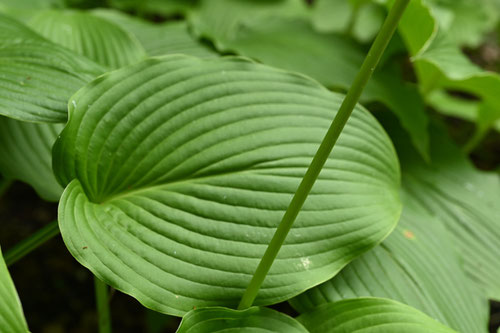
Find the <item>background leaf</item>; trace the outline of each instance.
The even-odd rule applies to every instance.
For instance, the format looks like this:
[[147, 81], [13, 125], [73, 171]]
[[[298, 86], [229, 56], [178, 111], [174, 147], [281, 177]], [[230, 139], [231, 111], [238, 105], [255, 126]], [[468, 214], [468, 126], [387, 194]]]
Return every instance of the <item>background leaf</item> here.
[[357, 298], [326, 304], [298, 317], [298, 321], [302, 323], [311, 333], [337, 333], [370, 332], [398, 333], [403, 332], [407, 333], [450, 332], [456, 332], [451, 329], [443, 325], [415, 309], [406, 305], [392, 300], [379, 298]]
[[100, 16], [113, 22], [136, 36], [146, 51], [148, 55], [152, 56], [181, 53], [201, 57], [213, 57], [219, 55], [197, 40], [189, 33], [186, 21], [172, 21], [160, 24], [155, 24], [133, 17], [121, 12], [111, 10], [99, 9], [92, 12], [94, 15]]
[[[475, 118], [479, 125], [479, 130], [484, 132], [500, 119], [500, 98], [498, 92], [500, 88], [500, 77], [497, 73], [485, 71], [471, 62], [460, 49], [457, 41], [450, 34], [450, 30], [457, 31], [453, 23], [448, 23], [454, 27], [445, 30], [446, 23], [443, 23], [442, 12], [436, 14], [436, 9], [420, 0], [411, 3], [402, 19], [399, 30], [406, 44], [415, 64], [416, 72], [423, 95], [428, 96], [431, 92], [445, 88], [466, 92], [477, 96], [482, 102], [475, 111]], [[462, 5], [457, 5], [453, 2], [448, 2], [449, 10], [463, 10], [470, 7], [481, 7], [481, 5], [456, 1]], [[441, 21], [435, 20], [436, 15]], [[465, 6], [464, 8], [456, 9], [460, 6]], [[483, 11], [486, 6], [478, 10]], [[437, 111], [442, 110], [438, 106]], [[487, 109], [487, 113], [483, 112]]]
[[77, 89], [104, 71], [101, 67], [86, 58], [79, 56], [64, 48], [47, 41], [22, 24], [6, 16], [0, 15], [0, 73], [0, 114], [12, 118], [25, 121], [40, 122], [64, 122], [67, 118], [67, 100]]
[[294, 298], [291, 302], [294, 307], [301, 312], [313, 310], [316, 306], [345, 299], [370, 296], [388, 298], [404, 303], [417, 309], [446, 325], [460, 332], [486, 332], [488, 320], [488, 304], [483, 296], [465, 275], [462, 266], [462, 262], [446, 229], [441, 221], [427, 212], [410, 194], [403, 192], [403, 213], [396, 229], [381, 245], [366, 253], [351, 263], [332, 279]]
[[222, 331], [227, 333], [236, 332], [260, 333], [273, 332], [309, 333], [299, 322], [284, 314], [268, 308], [254, 307], [241, 311], [219, 307], [212, 308], [202, 308], [193, 310], [187, 313], [183, 318], [177, 333], [205, 333]]
[[444, 224], [449, 233], [457, 251], [463, 259], [463, 266], [468, 276], [480, 287], [489, 299], [500, 299], [500, 290], [497, 282], [500, 278], [500, 273], [498, 262], [500, 255], [500, 246], [497, 240], [500, 238], [500, 216], [497, 208], [500, 197], [500, 180], [497, 174], [478, 171], [456, 146], [447, 138], [444, 129], [434, 124], [431, 128], [431, 156], [432, 164], [425, 163], [410, 146], [408, 138], [393, 119], [383, 117], [384, 127], [388, 128], [400, 158], [402, 170], [403, 188], [407, 193], [431, 214], [439, 218]]
[[20, 301], [8, 271], [0, 249], [0, 328], [5, 332], [20, 333], [24, 333], [28, 332], [27, 324], [25, 319]]
[[368, 42], [373, 39], [380, 28], [385, 17], [385, 10], [379, 5], [370, 0], [318, 0], [313, 3], [312, 20], [315, 29], [321, 32], [326, 32], [345, 33], [351, 35], [357, 40], [361, 42]]
[[62, 193], [62, 188], [55, 179], [52, 169], [52, 147], [57, 136], [65, 125], [61, 124], [43, 124], [24, 122], [0, 116], [0, 171], [7, 177], [21, 180], [33, 186], [39, 195], [43, 198], [50, 201], [57, 201]]
[[[307, 78], [236, 58], [205, 60], [182, 56], [169, 56], [149, 60], [102, 76], [78, 92], [70, 101], [70, 120], [54, 148], [54, 168], [59, 181], [67, 186], [60, 203], [59, 215], [61, 231], [66, 245], [76, 258], [108, 284], [134, 296], [146, 306], [162, 312], [180, 315], [196, 306], [221, 305], [234, 306], [240, 299], [284, 211], [343, 98]], [[256, 304], [271, 304], [287, 299], [333, 276], [350, 261], [385, 238], [399, 217], [400, 207], [397, 193], [399, 172], [397, 160], [390, 142], [381, 128], [368, 112], [358, 107], [349, 121], [334, 151], [289, 235], [258, 296]]]
[[134, 36], [113, 23], [109, 21], [93, 15], [88, 12], [76, 10], [49, 10], [39, 12], [38, 15], [34, 16], [29, 23], [31, 27], [43, 36], [55, 43], [59, 44], [102, 65], [112, 68], [118, 68], [138, 61], [145, 57], [145, 52], [142, 46]]

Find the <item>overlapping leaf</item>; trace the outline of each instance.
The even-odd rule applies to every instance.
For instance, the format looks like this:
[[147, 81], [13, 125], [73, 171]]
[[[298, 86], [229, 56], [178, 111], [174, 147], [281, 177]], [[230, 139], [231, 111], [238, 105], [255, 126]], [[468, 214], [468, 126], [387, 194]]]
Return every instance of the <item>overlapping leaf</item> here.
[[112, 68], [118, 68], [136, 62], [145, 57], [145, 51], [139, 42], [134, 36], [113, 23], [84, 11], [72, 10], [50, 10], [41, 12], [30, 20], [30, 26], [32, 27], [43, 36], [52, 41], [74, 51], [79, 54], [87, 57], [102, 65]]
[[222, 0], [216, 1], [202, 0], [197, 8], [190, 13], [189, 20], [195, 33], [199, 36], [212, 40], [218, 50], [223, 51], [234, 51], [232, 45], [234, 41], [238, 40], [240, 32], [245, 29], [247, 25], [253, 22], [264, 22], [267, 20], [273, 20], [278, 13], [278, 17], [289, 17], [293, 18], [302, 17], [307, 17], [311, 14], [307, 9], [305, 2], [298, 0], [279, 0], [263, 1], [241, 0]]
[[[207, 15], [197, 17], [193, 22], [196, 31], [201, 35], [212, 39], [221, 51], [230, 51], [253, 58], [270, 65], [307, 74], [329, 88], [346, 89], [350, 86], [364, 58], [364, 52], [355, 44], [337, 35], [316, 33], [308, 21], [296, 17], [286, 18], [282, 14], [270, 17], [265, 16], [266, 10], [261, 5], [259, 11], [261, 19], [254, 18], [250, 21], [242, 18], [238, 21], [233, 20], [230, 26], [234, 29], [229, 37], [220, 31], [227, 26], [219, 22], [219, 17]], [[400, 119], [403, 125], [409, 132], [415, 145], [423, 156], [428, 157], [427, 119], [424, 109], [424, 105], [416, 87], [401, 80], [398, 71], [393, 67], [381, 72], [376, 72], [366, 88], [362, 98], [362, 102], [378, 101], [388, 106]], [[220, 8], [220, 15], [225, 17], [232, 16], [231, 8]]]
[[[477, 96], [483, 102], [478, 104], [475, 114], [475, 118], [480, 124], [480, 130], [485, 131], [483, 127], [492, 127], [500, 117], [500, 98], [498, 92], [500, 88], [500, 76], [496, 73], [485, 71], [472, 63], [462, 52], [448, 32], [453, 28], [445, 29], [441, 23], [439, 34], [437, 33], [439, 25], [435, 18], [435, 11], [421, 0], [416, 0], [411, 3], [401, 22], [400, 29], [401, 34], [406, 43], [415, 63], [418, 77], [422, 92], [426, 95], [432, 92], [443, 88], [463, 91]], [[477, 5], [468, 4], [467, 6], [482, 7]], [[480, 112], [488, 108], [488, 113]]]
[[229, 333], [234, 332], [263, 333], [267, 332], [308, 333], [308, 331], [298, 322], [292, 318], [284, 314], [268, 308], [253, 307], [242, 311], [219, 307], [203, 308], [190, 311], [183, 318], [177, 333], [200, 333], [225, 332]]
[[0, 114], [5, 116], [24, 121], [41, 122], [64, 122], [67, 118], [67, 101], [72, 94], [86, 83], [103, 71], [101, 67], [86, 58], [79, 56], [64, 48], [47, 41], [20, 23], [6, 16], [0, 15], [0, 74]]
[[24, 333], [28, 332], [28, 329], [26, 321], [24, 317], [22, 307], [18, 296], [8, 271], [0, 249], [0, 328], [2, 332], [17, 333]]
[[155, 24], [136, 18], [132, 17], [120, 12], [116, 11], [100, 9], [93, 11], [93, 14], [100, 16], [113, 22], [136, 36], [141, 43], [148, 54], [154, 56], [179, 53], [202, 57], [212, 57], [218, 54], [198, 41], [189, 33], [186, 21], [180, 21], [168, 22], [161, 24]]
[[484, 35], [494, 29], [499, 17], [498, 9], [491, 0], [477, 0], [473, 1], [465, 0], [428, 0], [424, 3], [431, 8], [433, 15], [437, 20], [442, 30], [446, 31], [447, 37], [456, 45], [462, 46], [477, 47], [484, 40]]
[[392, 300], [380, 298], [357, 298], [323, 305], [310, 312], [302, 315], [297, 318], [311, 333], [350, 333], [354, 332], [415, 333], [451, 333], [455, 331], [443, 325], [419, 311], [413, 308], [398, 302]]
[[403, 170], [403, 186], [407, 192], [430, 212], [443, 221], [452, 237], [459, 253], [463, 256], [466, 272], [489, 297], [495, 299], [500, 299], [500, 287], [498, 283], [500, 276], [500, 267], [497, 262], [500, 257], [500, 213], [497, 208], [500, 200], [500, 182], [498, 175], [479, 172], [462, 155], [460, 151], [437, 131], [434, 131], [432, 158], [433, 164], [429, 165], [420, 160], [412, 154], [412, 150], [399, 137], [397, 141], [399, 146], [398, 150]]
[[62, 188], [57, 182], [52, 171], [52, 146], [55, 141], [57, 136], [64, 126], [63, 124], [45, 124], [24, 122], [0, 116], [0, 171], [7, 177], [21, 180], [33, 186], [40, 196], [46, 200], [57, 201], [62, 193]]
[[[110, 285], [134, 296], [146, 306], [159, 311], [177, 315], [196, 307], [215, 305], [235, 306], [247, 285], [277, 225], [340, 103], [343, 96], [329, 92], [317, 83], [299, 75], [284, 72], [236, 58], [204, 60], [181, 55], [148, 60], [103, 76], [78, 92], [70, 101], [70, 120], [54, 148], [54, 164], [56, 176], [67, 187], [62, 197], [59, 212], [61, 231], [68, 248], [77, 259]], [[355, 111], [288, 237], [257, 298], [257, 304], [270, 304], [286, 299], [330, 278], [350, 261], [382, 240], [392, 229], [399, 216], [400, 206], [397, 193], [399, 172], [397, 160], [388, 138], [370, 114], [358, 107]]]
[[352, 262], [331, 280], [304, 293], [292, 300], [293, 306], [301, 312], [311, 310], [320, 305], [346, 299], [369, 296], [389, 298], [410, 305], [444, 324], [461, 332], [486, 332], [488, 317], [488, 305], [486, 300], [465, 275], [459, 257], [446, 229], [441, 221], [430, 215], [408, 194], [404, 193], [403, 199], [404, 211], [395, 231], [379, 246]]
[[313, 7], [312, 22], [317, 30], [323, 32], [332, 32], [349, 34], [361, 42], [367, 42], [374, 38], [381, 26], [385, 17], [385, 12], [383, 7], [371, 1], [363, 0], [318, 0], [313, 3]]

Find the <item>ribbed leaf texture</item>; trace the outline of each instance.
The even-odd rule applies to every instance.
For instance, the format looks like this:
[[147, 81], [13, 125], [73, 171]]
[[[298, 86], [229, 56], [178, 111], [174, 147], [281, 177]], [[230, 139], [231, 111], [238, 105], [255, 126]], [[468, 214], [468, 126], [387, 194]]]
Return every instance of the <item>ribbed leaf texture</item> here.
[[212, 308], [206, 308], [196, 309], [189, 312], [183, 317], [181, 324], [176, 333], [210, 333], [214, 332], [235, 333], [239, 332], [258, 333], [284, 332], [291, 333], [309, 333], [299, 322], [284, 314], [268, 308], [252, 307], [246, 310], [240, 311], [219, 307]]
[[[294, 1], [253, 2], [246, 0], [222, 0], [217, 2], [203, 1], [199, 13], [192, 15], [191, 20], [194, 30], [198, 35], [212, 40], [220, 52], [232, 52], [255, 59], [265, 64], [288, 70], [299, 72], [310, 76], [329, 88], [347, 90], [353, 82], [365, 56], [365, 52], [359, 45], [339, 34], [316, 32], [307, 16], [307, 11]], [[377, 70], [367, 85], [361, 98], [362, 102], [381, 102], [392, 110], [398, 117], [407, 131], [411, 134], [413, 142], [423, 156], [428, 157], [427, 117], [425, 113], [423, 101], [414, 85], [402, 81], [400, 73], [394, 67], [388, 66], [382, 70]], [[254, 15], [247, 15], [250, 10]], [[275, 8], [282, 8], [278, 12]]]
[[139, 41], [131, 34], [117, 25], [105, 19], [95, 16], [88, 12], [68, 9], [69, 10], [54, 10], [42, 11], [30, 21], [30, 25], [39, 33], [46, 38], [94, 61], [109, 68], [118, 68], [138, 61], [145, 57], [145, 52]]
[[500, 300], [500, 287], [498, 283], [500, 276], [500, 267], [497, 262], [500, 257], [500, 213], [497, 208], [500, 200], [500, 183], [498, 175], [481, 172], [475, 169], [458, 148], [451, 143], [443, 134], [443, 130], [433, 130], [432, 159], [433, 163], [429, 165], [411, 154], [412, 150], [400, 139], [398, 143], [398, 150], [403, 170], [403, 188], [428, 211], [439, 218], [445, 225], [451, 236], [456, 247], [463, 258], [466, 272], [490, 298]]
[[202, 57], [213, 57], [219, 55], [197, 40], [189, 33], [186, 21], [175, 21], [159, 24], [155, 24], [126, 14], [118, 11], [102, 9], [92, 11], [93, 14], [104, 18], [118, 25], [136, 36], [146, 51], [148, 55], [153, 56], [171, 54], [184, 54]]
[[[145, 305], [161, 312], [180, 315], [196, 307], [215, 305], [235, 306], [241, 297], [287, 206], [344, 96], [330, 92], [310, 79], [237, 58], [205, 60], [184, 56], [166, 56], [145, 61], [102, 76], [86, 86], [70, 99], [70, 120], [54, 148], [54, 167], [57, 178], [66, 188], [60, 203], [59, 216], [62, 235], [71, 253], [85, 266], [110, 285], [132, 295]], [[354, 112], [268, 275], [255, 304], [272, 304], [290, 298], [332, 277], [351, 260], [382, 241], [394, 227], [400, 212], [398, 162], [390, 140], [375, 119], [364, 109], [357, 107]]]
[[427, 333], [431, 332], [436, 333], [451, 333], [455, 331], [443, 325], [419, 311], [413, 308], [398, 302], [392, 300], [380, 298], [357, 298], [323, 305], [310, 312], [302, 315], [297, 318], [311, 333], [351, 333], [355, 332], [370, 333]]
[[404, 210], [400, 221], [394, 232], [379, 246], [365, 254], [351, 263], [332, 279], [294, 298], [291, 303], [301, 312], [312, 310], [316, 306], [341, 300], [368, 296], [389, 298], [412, 306], [444, 324], [461, 332], [486, 332], [488, 320], [488, 304], [481, 292], [477, 289], [465, 275], [461, 261], [447, 230], [441, 221], [427, 212], [416, 200], [404, 191], [403, 200]]
[[0, 114], [5, 116], [24, 121], [41, 122], [64, 122], [67, 118], [67, 102], [69, 97], [86, 83], [103, 72], [103, 68], [84, 57], [79, 56], [60, 46], [46, 40], [22, 24], [6, 16], [0, 14], [0, 73]]

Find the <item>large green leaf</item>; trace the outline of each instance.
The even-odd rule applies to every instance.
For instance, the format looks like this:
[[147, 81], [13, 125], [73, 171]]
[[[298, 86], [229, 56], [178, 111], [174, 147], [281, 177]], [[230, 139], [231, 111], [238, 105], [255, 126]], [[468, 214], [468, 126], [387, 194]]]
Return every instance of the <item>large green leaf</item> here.
[[404, 191], [403, 200], [404, 209], [396, 230], [379, 246], [352, 262], [331, 280], [311, 289], [292, 300], [293, 306], [301, 312], [308, 311], [319, 305], [352, 298], [370, 296], [388, 298], [410, 305], [444, 324], [461, 332], [486, 332], [488, 320], [488, 305], [486, 300], [465, 275], [458, 255], [455, 250], [453, 242], [442, 222], [431, 215]]
[[[342, 95], [332, 93], [310, 79], [237, 58], [205, 60], [184, 56], [169, 56], [152, 59], [102, 76], [79, 91], [70, 101], [70, 120], [54, 148], [54, 165], [57, 178], [67, 187], [62, 197], [59, 212], [60, 227], [65, 243], [73, 255], [100, 278], [114, 287], [132, 295], [145, 305], [162, 312], [178, 315], [197, 307], [214, 305], [235, 306], [242, 295], [285, 209], [342, 100]], [[390, 142], [379, 125], [366, 110], [357, 107], [283, 247], [259, 293], [257, 304], [269, 304], [284, 300], [330, 278], [350, 261], [382, 240], [394, 227], [401, 211], [397, 191], [399, 174], [397, 159]]]
[[64, 122], [67, 118], [67, 101], [72, 94], [86, 83], [103, 71], [101, 67], [86, 58], [79, 56], [64, 48], [50, 42], [41, 37], [22, 24], [6, 16], [0, 15], [0, 78], [0, 115], [26, 121], [43, 122]]
[[63, 124], [48, 124], [24, 122], [0, 116], [0, 172], [9, 178], [19, 179], [33, 186], [40, 196], [46, 200], [57, 201], [62, 193], [62, 188], [58, 183], [53, 175], [51, 154], [52, 148], [57, 136], [64, 126]]
[[466, 273], [484, 290], [488, 297], [500, 300], [500, 267], [497, 262], [500, 257], [500, 213], [497, 208], [500, 200], [500, 180], [498, 175], [485, 173], [477, 171], [455, 146], [446, 139], [440, 131], [433, 130], [432, 151], [433, 164], [429, 165], [418, 158], [404, 140], [399, 137], [396, 140], [403, 171], [403, 186], [408, 193], [431, 213], [437, 216], [446, 226], [458, 251], [463, 256]]
[[0, 329], [2, 332], [17, 333], [24, 333], [28, 332], [27, 324], [25, 319], [20, 301], [8, 271], [0, 249]]
[[311, 333], [350, 333], [355, 332], [378, 333], [427, 333], [431, 332], [436, 333], [451, 333], [455, 331], [443, 325], [410, 306], [405, 305], [392, 300], [380, 298], [357, 298], [323, 305], [310, 312], [302, 315], [297, 318]]
[[224, 332], [231, 333], [242, 332], [255, 333], [276, 332], [299, 333], [309, 333], [299, 322], [284, 314], [268, 308], [252, 307], [243, 311], [239, 311], [221, 307], [213, 307], [211, 308], [202, 308], [193, 310], [187, 313], [183, 318], [180, 326], [176, 332], [179, 333], [201, 333]]
[[148, 54], [153, 56], [180, 53], [201, 57], [210, 57], [215, 56], [218, 54], [198, 41], [189, 33], [186, 21], [173, 21], [160, 24], [155, 24], [133, 17], [121, 12], [110, 10], [100, 9], [93, 11], [93, 14], [100, 16], [113, 22], [136, 36], [141, 43]]
[[[254, 19], [250, 22], [241, 21], [238, 29], [232, 33], [231, 39], [220, 38], [216, 30], [219, 26], [219, 17], [231, 16], [230, 8], [225, 10], [221, 8], [218, 16], [201, 16], [192, 21], [197, 31], [204, 31], [203, 35], [214, 40], [220, 51], [232, 51], [258, 60], [266, 64], [289, 70], [300, 72], [309, 75], [327, 87], [347, 90], [352, 83], [357, 72], [361, 65], [364, 58], [364, 51], [351, 41], [334, 34], [318, 34], [307, 21], [299, 18], [288, 18], [281, 14], [270, 18], [260, 11], [261, 20]], [[370, 102], [377, 101], [385, 104], [398, 116], [404, 126], [409, 132], [415, 145], [423, 156], [428, 157], [427, 118], [422, 100], [416, 87], [408, 83], [403, 82], [399, 73], [393, 66], [383, 71], [375, 72], [373, 78], [368, 84], [362, 97], [362, 102]]]
[[42, 11], [30, 21], [30, 26], [43, 36], [52, 41], [74, 51], [79, 54], [87, 57], [102, 65], [112, 68], [118, 68], [136, 62], [145, 57], [145, 52], [139, 41], [130, 33], [111, 22], [102, 18], [95, 16], [88, 12], [76, 10], [50, 10], [46, 11]]

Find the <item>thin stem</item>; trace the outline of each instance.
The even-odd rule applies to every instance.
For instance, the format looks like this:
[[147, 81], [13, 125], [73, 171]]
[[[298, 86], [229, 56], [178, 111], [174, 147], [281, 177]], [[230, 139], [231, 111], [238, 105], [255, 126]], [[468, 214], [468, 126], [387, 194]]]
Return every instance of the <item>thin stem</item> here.
[[97, 309], [99, 325], [99, 333], [111, 333], [111, 318], [109, 304], [109, 297], [108, 293], [109, 289], [107, 285], [94, 275], [94, 280], [96, 300]]
[[357, 75], [342, 104], [302, 180], [288, 207], [251, 280], [239, 304], [238, 309], [245, 309], [251, 306], [286, 237], [292, 226], [309, 193], [339, 136], [361, 95], [363, 90], [372, 74], [397, 27], [399, 21], [410, 0], [396, 0], [367, 55]]
[[470, 154], [479, 145], [486, 135], [488, 131], [484, 128], [480, 128], [478, 127], [470, 138], [463, 147], [463, 150], [466, 154]]
[[8, 267], [13, 264], [55, 236], [59, 234], [59, 229], [57, 221], [53, 221], [42, 228], [27, 238], [26, 238], [5, 253], [4, 258]]

